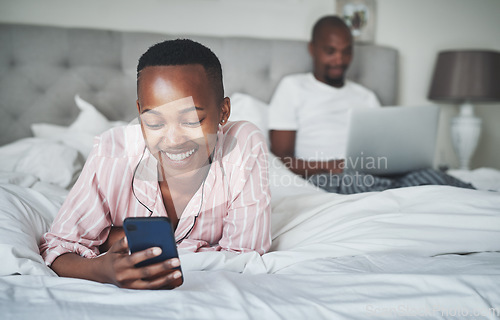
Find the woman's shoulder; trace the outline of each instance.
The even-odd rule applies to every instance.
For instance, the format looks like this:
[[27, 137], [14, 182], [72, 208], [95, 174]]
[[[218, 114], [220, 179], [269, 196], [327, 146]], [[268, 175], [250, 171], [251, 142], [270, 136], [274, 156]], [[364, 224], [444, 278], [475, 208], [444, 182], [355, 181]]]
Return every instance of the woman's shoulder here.
[[223, 133], [225, 137], [232, 137], [238, 139], [247, 139], [253, 137], [260, 138], [264, 139], [264, 136], [262, 132], [254, 123], [247, 121], [231, 121], [226, 124], [223, 128]]
[[223, 128], [224, 141], [222, 148], [223, 159], [227, 162], [234, 163], [240, 163], [246, 161], [251, 154], [255, 155], [262, 152], [266, 152], [267, 148], [265, 137], [262, 131], [253, 123], [246, 121], [236, 121], [234, 122], [228, 122]]

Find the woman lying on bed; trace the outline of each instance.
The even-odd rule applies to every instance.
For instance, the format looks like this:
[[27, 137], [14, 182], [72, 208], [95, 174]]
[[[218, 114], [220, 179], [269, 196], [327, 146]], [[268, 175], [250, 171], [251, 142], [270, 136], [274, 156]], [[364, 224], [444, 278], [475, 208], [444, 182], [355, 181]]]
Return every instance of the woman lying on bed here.
[[[178, 259], [171, 259], [145, 267], [133, 267], [139, 262], [160, 254], [159, 248], [152, 248], [129, 255], [127, 242], [121, 227], [126, 217], [166, 216], [172, 221], [178, 247], [192, 251], [221, 250], [236, 252], [256, 251], [261, 254], [269, 250], [271, 244], [270, 231], [270, 199], [265, 138], [255, 126], [247, 122], [227, 122], [230, 112], [230, 101], [224, 94], [220, 62], [211, 50], [191, 40], [173, 40], [154, 45], [140, 58], [137, 69], [137, 105], [141, 124], [112, 129], [98, 138], [81, 174], [61, 208], [50, 230], [43, 236], [40, 251], [46, 263], [60, 276], [82, 278], [116, 285], [121, 287], [141, 289], [174, 288], [182, 283]], [[106, 244], [109, 248], [106, 254], [100, 255], [102, 246]]]

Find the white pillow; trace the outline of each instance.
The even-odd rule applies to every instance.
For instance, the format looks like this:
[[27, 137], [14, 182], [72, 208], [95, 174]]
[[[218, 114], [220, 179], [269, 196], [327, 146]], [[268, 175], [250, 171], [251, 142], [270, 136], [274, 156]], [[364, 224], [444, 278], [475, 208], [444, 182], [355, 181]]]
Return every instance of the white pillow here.
[[31, 127], [34, 137], [48, 139], [55, 141], [61, 142], [65, 145], [75, 148], [83, 157], [85, 159], [87, 158], [93, 146], [94, 135], [84, 132], [78, 132], [72, 131], [67, 127], [61, 126], [45, 123], [38, 123], [36, 124], [32, 124]]
[[68, 128], [70, 131], [77, 132], [84, 132], [93, 135], [93, 136], [98, 135], [105, 131], [111, 127], [107, 118], [103, 115], [91, 104], [84, 100], [77, 94], [75, 97], [75, 102], [78, 107], [81, 111], [77, 118]]
[[81, 111], [77, 118], [69, 127], [61, 126], [45, 123], [37, 123], [31, 125], [31, 129], [35, 137], [51, 139], [61, 142], [78, 150], [86, 160], [92, 148], [94, 141], [94, 137], [113, 127], [121, 125], [126, 125], [126, 122], [116, 121], [110, 122], [91, 104], [76, 95], [75, 102]]
[[41, 138], [25, 138], [4, 146], [0, 147], [0, 170], [8, 172], [14, 172], [32, 175], [39, 179], [40, 181], [50, 183], [65, 188], [70, 187], [75, 181], [80, 172], [83, 167], [84, 160], [76, 149], [55, 141]]
[[268, 137], [268, 123], [267, 119], [268, 105], [260, 100], [249, 95], [241, 93], [235, 93], [230, 97], [231, 103], [231, 112], [229, 120], [234, 121], [240, 121], [244, 120], [249, 121], [253, 123], [260, 129], [261, 129], [265, 136]]

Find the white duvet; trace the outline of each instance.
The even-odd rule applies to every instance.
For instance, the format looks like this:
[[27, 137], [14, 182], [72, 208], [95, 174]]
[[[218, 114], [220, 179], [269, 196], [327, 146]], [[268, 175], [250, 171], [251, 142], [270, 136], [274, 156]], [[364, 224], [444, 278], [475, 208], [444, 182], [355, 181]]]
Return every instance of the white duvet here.
[[[193, 253], [180, 252], [185, 281], [181, 287], [171, 291], [140, 291], [121, 289], [111, 285], [76, 279], [60, 278], [44, 265], [37, 248], [39, 238], [47, 229], [68, 191], [62, 186], [46, 181], [52, 175], [32, 169], [30, 173], [0, 171], [0, 319], [399, 319], [411, 316], [421, 319], [494, 319], [500, 317], [500, 193], [439, 186], [424, 186], [353, 195], [325, 194], [310, 186], [297, 183], [287, 186], [273, 184], [272, 220], [273, 250], [262, 257], [255, 253], [235, 254], [217, 252]], [[278, 165], [270, 170], [278, 181], [289, 181], [290, 173]], [[67, 162], [67, 176], [72, 177], [80, 168]]]
[[[332, 194], [313, 194], [281, 198], [273, 203], [273, 251], [262, 256], [251, 253], [238, 255], [216, 252], [196, 253], [181, 253], [181, 259], [186, 284], [172, 291], [135, 291], [78, 279], [58, 278], [45, 266], [36, 252], [36, 239], [46, 229], [62, 198], [44, 188], [37, 190], [4, 184], [0, 188], [1, 220], [0, 314], [7, 319], [68, 319], [76, 318], [103, 319], [240, 319], [244, 318], [259, 319], [396, 319], [410, 315], [420, 318], [453, 318], [449, 314], [470, 314], [470, 319], [494, 319], [496, 314], [500, 315], [500, 253], [496, 252], [500, 243], [500, 197], [497, 193], [448, 187], [432, 186], [398, 189], [382, 192], [343, 196]], [[478, 252], [464, 256], [454, 253]]]

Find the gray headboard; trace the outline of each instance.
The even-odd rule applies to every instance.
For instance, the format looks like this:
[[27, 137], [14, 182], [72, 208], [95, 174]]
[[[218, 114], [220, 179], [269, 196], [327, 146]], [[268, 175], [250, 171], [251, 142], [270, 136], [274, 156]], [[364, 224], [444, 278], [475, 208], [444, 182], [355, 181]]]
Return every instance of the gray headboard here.
[[[213, 50], [220, 59], [223, 67], [226, 96], [236, 92], [247, 93], [268, 103], [280, 79], [287, 74], [310, 71], [312, 63], [307, 51], [306, 41], [241, 38], [202, 37], [198, 36], [115, 31], [11, 24], [0, 24], [0, 145], [31, 135], [30, 123], [45, 122], [67, 126], [74, 120], [79, 112], [74, 102], [74, 95], [77, 94], [94, 105], [111, 120], [131, 120], [136, 114], [135, 71], [138, 58], [150, 45], [167, 39], [188, 38], [201, 42]], [[398, 75], [398, 54], [395, 49], [374, 45], [355, 45], [353, 62], [348, 73], [349, 78], [366, 86], [376, 93], [383, 105], [395, 105], [397, 97]]]

